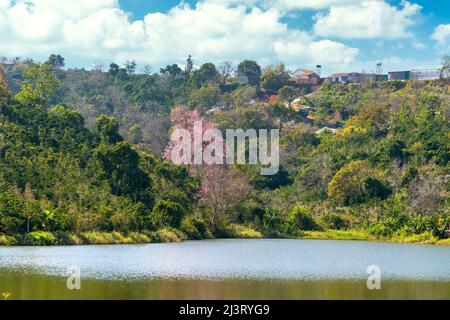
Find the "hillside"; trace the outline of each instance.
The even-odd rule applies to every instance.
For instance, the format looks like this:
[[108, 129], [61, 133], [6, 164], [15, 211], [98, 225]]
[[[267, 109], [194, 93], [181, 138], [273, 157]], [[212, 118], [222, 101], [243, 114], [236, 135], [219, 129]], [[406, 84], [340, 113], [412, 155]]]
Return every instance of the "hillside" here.
[[[438, 82], [415, 82], [385, 81], [356, 84], [325, 84], [312, 95], [306, 95], [312, 88], [291, 85], [283, 65], [264, 69], [247, 60], [243, 62], [256, 81], [242, 86], [224, 68], [220, 73], [213, 64], [204, 64], [197, 70], [182, 71], [177, 65], [168, 66], [158, 73], [136, 74], [133, 64], [122, 68], [112, 63], [108, 71], [67, 69], [50, 60], [44, 65], [26, 61], [7, 66], [0, 76], [0, 135], [2, 143], [0, 154], [0, 244], [113, 243], [168, 241], [214, 237], [325, 237], [375, 239], [413, 242], [448, 243], [450, 221], [448, 172], [450, 143], [449, 129], [450, 99], [447, 88]], [[190, 117], [196, 109], [202, 120], [222, 130], [233, 128], [281, 128], [281, 167], [278, 175], [266, 177], [259, 175], [259, 167], [248, 165], [191, 168], [169, 164], [163, 157], [163, 151], [168, 142], [173, 112], [181, 109]], [[277, 103], [267, 104], [267, 98], [276, 92], [281, 97]]]

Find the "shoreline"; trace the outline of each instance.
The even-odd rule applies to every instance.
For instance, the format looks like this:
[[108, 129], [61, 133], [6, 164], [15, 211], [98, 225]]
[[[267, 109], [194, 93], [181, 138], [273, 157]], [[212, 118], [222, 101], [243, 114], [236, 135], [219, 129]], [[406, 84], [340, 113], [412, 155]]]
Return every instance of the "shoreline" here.
[[221, 239], [267, 239], [328, 240], [382, 242], [389, 243], [434, 245], [443, 246], [450, 246], [450, 239], [424, 238], [423, 235], [414, 235], [407, 237], [378, 238], [363, 230], [339, 230], [311, 231], [302, 231], [298, 236], [276, 235], [265, 235], [258, 231], [251, 229], [251, 233], [247, 230], [241, 234], [236, 233], [227, 237], [207, 237], [200, 239], [190, 239], [181, 234], [171, 234], [166, 230], [160, 230], [151, 234], [147, 234], [135, 232], [126, 235], [119, 232], [89, 232], [76, 234], [74, 233], [44, 233], [48, 238], [36, 239], [32, 242], [28, 241], [25, 235], [10, 236], [0, 235], [0, 247], [35, 246], [62, 246], [85, 245], [114, 245], [137, 244], [168, 243], [188, 241], [195, 241]]

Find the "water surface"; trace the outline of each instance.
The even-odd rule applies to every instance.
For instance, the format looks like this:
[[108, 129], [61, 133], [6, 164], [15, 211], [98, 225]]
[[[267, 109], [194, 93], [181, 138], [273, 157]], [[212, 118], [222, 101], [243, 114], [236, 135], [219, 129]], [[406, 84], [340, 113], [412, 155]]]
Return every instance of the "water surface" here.
[[[0, 248], [0, 291], [13, 292], [13, 298], [50, 299], [78, 298], [85, 299], [301, 299], [418, 299], [450, 299], [450, 247], [353, 241], [299, 240], [282, 240], [268, 239], [240, 240], [211, 240], [164, 244], [89, 246], [22, 247]], [[381, 269], [382, 290], [367, 290], [367, 266], [376, 265]], [[79, 266], [82, 278], [82, 290], [69, 291], [66, 287], [69, 266]]]

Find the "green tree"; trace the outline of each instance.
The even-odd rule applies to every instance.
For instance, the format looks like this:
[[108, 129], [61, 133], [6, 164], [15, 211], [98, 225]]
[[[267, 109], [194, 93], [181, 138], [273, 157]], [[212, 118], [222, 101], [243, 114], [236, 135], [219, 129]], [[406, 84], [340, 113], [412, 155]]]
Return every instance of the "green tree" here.
[[371, 168], [369, 163], [366, 161], [356, 160], [351, 162], [346, 166], [341, 168], [332, 179], [328, 186], [328, 197], [339, 203], [345, 205], [349, 205], [361, 203], [375, 197], [385, 199], [389, 196], [391, 192], [388, 186], [384, 183], [382, 181], [381, 175]]
[[292, 209], [287, 219], [288, 227], [289, 231], [294, 233], [303, 230], [303, 231], [316, 230], [320, 229], [310, 213], [306, 207], [301, 205], [295, 205]]
[[194, 63], [192, 59], [192, 57], [193, 56], [189, 55], [186, 62], [185, 74], [188, 76], [189, 76], [193, 69]]
[[282, 100], [286, 102], [291, 108], [292, 104], [298, 93], [297, 92], [293, 87], [286, 85], [279, 89], [278, 93]]
[[48, 59], [46, 63], [47, 64], [51, 66], [56, 70], [60, 70], [64, 68], [65, 64], [65, 59], [60, 55], [51, 54]]
[[270, 66], [264, 69], [264, 71], [261, 77], [261, 86], [266, 93], [272, 94], [276, 93], [283, 87], [287, 85], [290, 77], [289, 72], [285, 68], [284, 64], [280, 64], [276, 66]]
[[174, 65], [168, 65], [164, 68], [161, 68], [160, 71], [161, 74], [167, 74], [174, 78], [175, 77], [183, 72], [177, 64], [172, 64]]
[[197, 110], [206, 111], [215, 105], [220, 101], [221, 92], [218, 86], [213, 84], [209, 84], [211, 85], [204, 86], [194, 91], [191, 95], [189, 99], [189, 104], [192, 108]]
[[97, 119], [96, 123], [97, 131], [100, 137], [102, 142], [108, 144], [114, 144], [118, 142], [123, 141], [123, 139], [119, 132], [119, 126], [113, 117], [109, 117], [103, 114]]
[[128, 75], [133, 75], [135, 73], [137, 65], [134, 59], [130, 61], [126, 61], [125, 65], [125, 69]]
[[212, 84], [217, 83], [219, 75], [218, 71], [213, 63], [206, 63], [201, 66], [199, 70], [195, 71], [194, 76], [194, 78], [196, 82], [199, 86], [203, 86], [207, 84]]
[[129, 196], [134, 200], [143, 202], [149, 204], [151, 200], [150, 193], [150, 179], [139, 166], [140, 158], [138, 154], [131, 146], [128, 142], [121, 141], [113, 145], [109, 145], [101, 144], [95, 151], [95, 157], [99, 162], [105, 178], [109, 181], [112, 193], [116, 195], [124, 195]]
[[117, 76], [120, 70], [119, 64], [118, 66], [116, 63], [111, 63], [109, 69], [109, 75], [110, 73], [113, 77]]
[[51, 102], [56, 97], [58, 90], [61, 86], [61, 82], [53, 75], [53, 67], [47, 64], [32, 64], [24, 71], [24, 80], [21, 84], [21, 90], [15, 97], [21, 104], [31, 106], [45, 106]]
[[246, 76], [248, 79], [250, 85], [259, 86], [260, 82], [261, 72], [261, 68], [255, 61], [251, 60], [244, 60], [238, 65], [237, 70], [239, 76]]

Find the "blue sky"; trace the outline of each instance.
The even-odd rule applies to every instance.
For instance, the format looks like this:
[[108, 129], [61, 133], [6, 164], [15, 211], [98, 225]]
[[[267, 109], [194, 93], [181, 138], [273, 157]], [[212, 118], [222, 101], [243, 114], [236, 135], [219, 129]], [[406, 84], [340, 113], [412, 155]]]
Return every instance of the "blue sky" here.
[[43, 61], [50, 53], [61, 53], [65, 58], [69, 67], [90, 67], [95, 63], [107, 66], [112, 60], [122, 65], [126, 60], [136, 60], [139, 66], [146, 64], [153, 66], [155, 70], [169, 63], [183, 64], [188, 54], [192, 54], [196, 65], [210, 61], [218, 64], [226, 59], [236, 63], [245, 58], [254, 59], [262, 65], [284, 62], [291, 70], [298, 67], [313, 68], [317, 64], [323, 65], [324, 73], [351, 71], [372, 71], [378, 61], [383, 62], [384, 71], [418, 68], [438, 68], [441, 56], [450, 53], [450, 1], [444, 0], [262, 0], [144, 0], [71, 0], [53, 2], [49, 0], [0, 0], [0, 56], [21, 56]]

